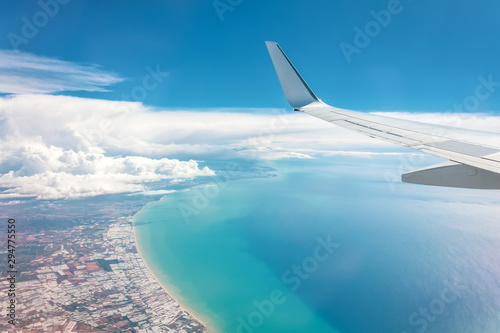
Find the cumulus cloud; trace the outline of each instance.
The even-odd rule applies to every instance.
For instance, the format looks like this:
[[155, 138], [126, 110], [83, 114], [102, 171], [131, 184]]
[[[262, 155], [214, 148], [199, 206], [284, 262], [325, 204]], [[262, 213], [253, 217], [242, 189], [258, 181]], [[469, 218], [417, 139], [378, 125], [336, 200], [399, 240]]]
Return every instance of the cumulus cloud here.
[[[298, 112], [284, 112], [275, 109], [232, 112], [221, 110], [207, 110], [187, 111], [161, 110], [133, 102], [119, 102], [62, 96], [40, 95], [17, 95], [0, 98], [0, 187], [9, 188], [0, 193], [2, 199], [29, 197], [44, 199], [76, 198], [111, 193], [161, 194], [172, 189], [150, 188], [149, 183], [164, 180], [175, 182], [202, 176], [214, 175], [213, 171], [194, 160], [243, 158], [256, 160], [317, 158], [321, 156], [345, 155], [368, 158], [378, 155], [415, 154], [419, 153], [352, 132]], [[494, 132], [500, 126], [500, 117], [450, 114], [446, 115], [425, 114], [389, 113], [390, 116], [457, 126], [461, 125]]]
[[84, 65], [46, 57], [35, 55], [17, 50], [0, 50], [0, 93], [16, 94], [33, 93], [51, 93], [65, 91], [106, 91], [106, 87], [124, 80], [115, 74], [107, 72], [94, 65]]
[[3, 174], [0, 178], [0, 185], [11, 188], [0, 194], [0, 198], [29, 197], [36, 196], [37, 199], [71, 199], [112, 193], [133, 192], [152, 192], [145, 189], [144, 183], [169, 179], [174, 180], [191, 179], [197, 176], [206, 176], [213, 175], [213, 172], [206, 167], [200, 170], [196, 161], [182, 161], [164, 158], [160, 159], [153, 159], [137, 156], [115, 157], [109, 157], [99, 153], [85, 153], [39, 144], [31, 146], [27, 146], [25, 150], [18, 151], [17, 157], [21, 159], [20, 169]]
[[[131, 153], [126, 148], [122, 151], [130, 153], [121, 156], [110, 156], [101, 142], [93, 141], [89, 135], [91, 129], [106, 130], [101, 121], [114, 113], [102, 111], [111, 106], [111, 102], [42, 95], [20, 95], [0, 99], [0, 186], [8, 189], [0, 193], [0, 199], [15, 198], [68, 199], [115, 193], [138, 193], [153, 194], [145, 184], [163, 180], [176, 182], [202, 176], [210, 176], [215, 174], [208, 167], [200, 167], [195, 160], [181, 161], [177, 159], [161, 158], [152, 158]], [[123, 138], [125, 146], [133, 134], [124, 129], [120, 134], [117, 130], [114, 135], [119, 137], [112, 140], [121, 146], [119, 138]], [[75, 104], [82, 104], [80, 108], [72, 109]]]

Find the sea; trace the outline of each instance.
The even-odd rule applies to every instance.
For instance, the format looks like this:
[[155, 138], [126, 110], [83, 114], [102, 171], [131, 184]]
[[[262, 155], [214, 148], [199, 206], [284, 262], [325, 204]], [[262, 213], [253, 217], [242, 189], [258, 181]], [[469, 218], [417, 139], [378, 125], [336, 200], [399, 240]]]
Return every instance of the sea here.
[[134, 218], [136, 236], [140, 253], [157, 279], [186, 309], [206, 324], [210, 332], [219, 332], [414, 333], [500, 333], [500, 191], [488, 191], [434, 187], [400, 183], [396, 157], [376, 159], [347, 156], [328, 158], [269, 162], [272, 170], [265, 175], [243, 179], [229, 176], [216, 178], [206, 184], [168, 194], [160, 200], [147, 204]]

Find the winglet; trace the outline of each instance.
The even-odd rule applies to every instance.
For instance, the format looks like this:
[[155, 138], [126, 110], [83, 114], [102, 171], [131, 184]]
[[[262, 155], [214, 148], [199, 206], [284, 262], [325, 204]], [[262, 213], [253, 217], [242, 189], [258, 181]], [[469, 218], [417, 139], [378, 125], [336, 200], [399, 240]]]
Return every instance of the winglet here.
[[266, 41], [266, 44], [274, 66], [286, 98], [290, 105], [295, 109], [299, 109], [299, 108], [312, 103], [320, 101], [307, 84], [294, 66], [278, 44], [274, 42]]

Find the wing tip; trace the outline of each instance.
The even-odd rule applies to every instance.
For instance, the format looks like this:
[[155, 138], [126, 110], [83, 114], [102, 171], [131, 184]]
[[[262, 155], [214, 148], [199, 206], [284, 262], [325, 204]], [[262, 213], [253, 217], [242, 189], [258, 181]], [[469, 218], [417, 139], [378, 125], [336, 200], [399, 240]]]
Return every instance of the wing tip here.
[[295, 109], [320, 101], [318, 98], [307, 84], [298, 71], [287, 56], [278, 43], [271, 41], [265, 41], [276, 72], [284, 92], [286, 98], [291, 106]]

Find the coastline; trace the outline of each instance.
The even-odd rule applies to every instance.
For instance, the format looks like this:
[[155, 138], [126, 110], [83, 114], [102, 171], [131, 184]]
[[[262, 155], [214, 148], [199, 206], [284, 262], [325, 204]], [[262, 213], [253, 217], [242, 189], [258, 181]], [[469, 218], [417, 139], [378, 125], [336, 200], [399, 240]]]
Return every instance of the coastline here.
[[[210, 319], [204, 316], [193, 309], [189, 309], [184, 304], [182, 296], [179, 295], [174, 292], [175, 286], [171, 285], [168, 281], [162, 281], [157, 277], [155, 273], [155, 269], [148, 263], [144, 254], [145, 250], [141, 248], [136, 232], [136, 227], [133, 225], [136, 221], [136, 215], [144, 208], [149, 205], [147, 204], [140, 210], [133, 215], [131, 219], [132, 231], [136, 249], [140, 256], [146, 268], [150, 274], [154, 279], [161, 287], [164, 291], [167, 294], [184, 310], [204, 327], [204, 333], [214, 333], [218, 332], [215, 325], [212, 324]], [[204, 318], [203, 320], [200, 318]]]

